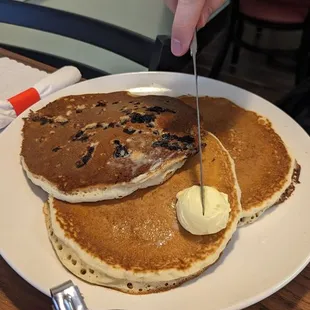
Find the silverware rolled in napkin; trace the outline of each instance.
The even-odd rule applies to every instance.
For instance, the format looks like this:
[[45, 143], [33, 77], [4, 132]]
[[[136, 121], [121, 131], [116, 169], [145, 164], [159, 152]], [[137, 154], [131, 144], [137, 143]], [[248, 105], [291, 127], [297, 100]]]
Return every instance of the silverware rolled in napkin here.
[[71, 66], [66, 66], [50, 74], [37, 83], [32, 87], [8, 99], [4, 100], [0, 100], [0, 130], [7, 126], [20, 114], [32, 105], [49, 95], [59, 90], [67, 87], [76, 83], [81, 80], [81, 75], [80, 71], [76, 68]]

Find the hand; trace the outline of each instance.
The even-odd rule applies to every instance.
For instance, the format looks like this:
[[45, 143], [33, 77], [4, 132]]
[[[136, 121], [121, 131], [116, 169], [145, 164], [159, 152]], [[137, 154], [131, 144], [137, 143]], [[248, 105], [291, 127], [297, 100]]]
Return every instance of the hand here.
[[223, 4], [224, 0], [164, 0], [166, 4], [175, 15], [172, 29], [171, 52], [176, 56], [181, 56], [185, 54], [188, 50], [196, 27], [201, 28], [206, 24], [211, 14], [216, 10]]

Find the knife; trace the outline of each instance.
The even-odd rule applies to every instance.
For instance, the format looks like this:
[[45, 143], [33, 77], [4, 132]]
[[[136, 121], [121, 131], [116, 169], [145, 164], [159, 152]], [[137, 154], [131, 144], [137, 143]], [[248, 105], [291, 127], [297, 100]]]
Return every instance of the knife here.
[[196, 61], [198, 44], [197, 43], [197, 30], [195, 30], [192, 42], [191, 43], [190, 49], [191, 55], [193, 59], [194, 75], [195, 80], [196, 98], [197, 121], [198, 131], [199, 152], [200, 162], [200, 191], [202, 207], [202, 213], [204, 216], [205, 212], [205, 203], [203, 185], [203, 174], [202, 153], [202, 143], [201, 139], [200, 118], [199, 102], [198, 91], [198, 85], [197, 66]]

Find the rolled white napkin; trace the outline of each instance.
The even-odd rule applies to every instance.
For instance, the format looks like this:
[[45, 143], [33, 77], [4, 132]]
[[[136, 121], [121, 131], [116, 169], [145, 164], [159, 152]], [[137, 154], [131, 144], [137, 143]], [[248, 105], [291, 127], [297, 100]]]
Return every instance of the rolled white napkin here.
[[80, 71], [76, 68], [72, 66], [66, 66], [62, 68], [47, 76], [34, 85], [34, 86], [15, 96], [6, 100], [0, 100], [0, 130], [7, 126], [20, 114], [29, 107], [40, 100], [49, 95], [59, 90], [76, 83], [81, 80], [81, 75]]

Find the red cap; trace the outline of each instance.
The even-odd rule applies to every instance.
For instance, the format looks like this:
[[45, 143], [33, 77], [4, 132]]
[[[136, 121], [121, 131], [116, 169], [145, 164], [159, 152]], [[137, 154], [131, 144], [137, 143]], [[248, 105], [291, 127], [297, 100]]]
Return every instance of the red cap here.
[[7, 100], [12, 104], [12, 105], [17, 115], [21, 114], [24, 111], [29, 107], [40, 100], [40, 96], [36, 89], [34, 88], [30, 88], [18, 94], [19, 95], [14, 96]]

